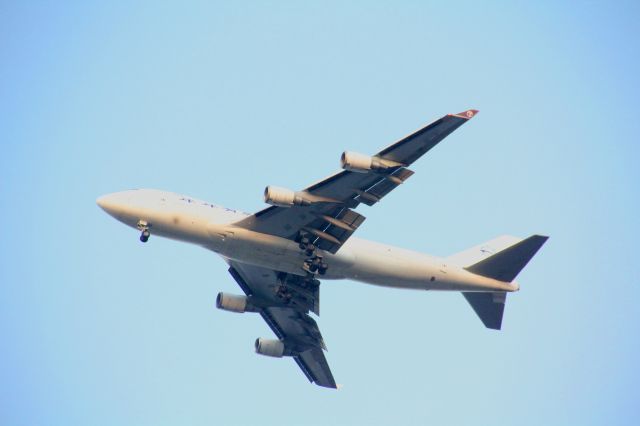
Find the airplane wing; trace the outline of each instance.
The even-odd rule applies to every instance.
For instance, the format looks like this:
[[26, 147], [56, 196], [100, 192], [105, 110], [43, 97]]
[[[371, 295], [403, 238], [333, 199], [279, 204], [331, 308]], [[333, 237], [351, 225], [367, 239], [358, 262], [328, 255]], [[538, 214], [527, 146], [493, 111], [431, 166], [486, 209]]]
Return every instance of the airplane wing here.
[[371, 206], [409, 178], [414, 172], [406, 168], [427, 152], [447, 136], [475, 115], [477, 110], [470, 110], [457, 114], [447, 115], [382, 150], [373, 157], [378, 163], [382, 162], [386, 167], [376, 167], [366, 171], [357, 171], [344, 170], [308, 187], [298, 194], [323, 202], [314, 202], [309, 205], [285, 207], [272, 206], [233, 224], [244, 228], [293, 240], [300, 236], [301, 231], [311, 235], [313, 244], [319, 248], [335, 254], [344, 243], [363, 222], [366, 218], [353, 210], [361, 203]]
[[278, 338], [291, 350], [293, 358], [308, 379], [320, 386], [332, 388], [338, 388], [322, 351], [327, 349], [315, 320], [308, 315], [309, 309], [319, 315], [319, 280], [306, 280], [302, 277], [233, 261], [228, 261], [230, 266], [229, 271], [246, 295], [254, 300], [257, 310]]
[[[296, 240], [304, 233], [315, 247], [335, 254], [366, 218], [353, 210], [362, 203], [371, 206], [409, 178], [414, 172], [406, 168], [476, 114], [477, 110], [469, 110], [462, 113], [445, 116], [370, 157], [354, 154], [350, 158], [366, 167], [347, 167], [341, 171], [299, 192], [290, 194], [304, 201], [289, 207], [272, 206], [239, 221], [233, 225], [259, 232]], [[319, 281], [311, 276], [304, 277], [228, 260], [231, 274], [277, 337], [284, 342], [290, 354], [309, 380], [321, 386], [333, 388], [337, 387], [323, 352], [326, 347], [316, 322], [308, 314], [309, 310], [319, 315]], [[345, 153], [343, 157], [343, 165], [350, 162]]]

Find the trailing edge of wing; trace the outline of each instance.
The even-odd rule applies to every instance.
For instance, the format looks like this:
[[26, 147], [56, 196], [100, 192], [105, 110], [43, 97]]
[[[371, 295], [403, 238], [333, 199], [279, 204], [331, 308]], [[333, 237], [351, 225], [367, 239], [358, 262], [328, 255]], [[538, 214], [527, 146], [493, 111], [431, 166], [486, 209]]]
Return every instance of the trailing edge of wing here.
[[296, 283], [295, 277], [283, 277], [282, 273], [268, 269], [232, 261], [227, 261], [230, 265], [229, 272], [247, 296], [255, 296], [267, 304], [259, 308], [259, 313], [277, 338], [289, 344], [295, 351], [294, 360], [309, 380], [320, 386], [331, 388], [337, 387], [324, 353], [326, 346], [316, 321], [306, 313], [317, 305], [319, 292], [315, 292], [310, 296], [313, 300], [298, 300], [298, 295], [294, 294], [287, 305], [277, 296], [279, 287], [283, 285], [289, 288], [287, 292], [293, 291]]
[[322, 350], [318, 348], [314, 348], [306, 351], [295, 357], [294, 358], [296, 362], [308, 379], [319, 386], [330, 388], [337, 388], [337, 386]]

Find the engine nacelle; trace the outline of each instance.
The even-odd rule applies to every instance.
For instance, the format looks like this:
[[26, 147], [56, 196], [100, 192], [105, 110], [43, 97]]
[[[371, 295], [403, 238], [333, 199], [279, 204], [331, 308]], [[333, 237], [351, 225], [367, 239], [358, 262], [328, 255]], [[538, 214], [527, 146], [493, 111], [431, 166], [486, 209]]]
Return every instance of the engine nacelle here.
[[266, 356], [275, 357], [280, 358], [284, 356], [285, 352], [285, 347], [284, 343], [280, 340], [258, 338], [255, 342], [255, 349], [256, 353]]
[[290, 207], [296, 205], [305, 206], [310, 205], [310, 202], [302, 197], [297, 193], [289, 189], [272, 186], [267, 186], [264, 191], [264, 201], [269, 204], [282, 207]]
[[340, 160], [341, 166], [343, 169], [355, 172], [365, 173], [372, 170], [373, 157], [358, 153], [345, 151], [342, 155]]
[[247, 296], [229, 294], [221, 292], [217, 294], [216, 303], [216, 308], [232, 312], [243, 313], [248, 311], [251, 312], [255, 311], [255, 307], [249, 302]]
[[342, 168], [351, 172], [366, 173], [372, 170], [379, 172], [387, 171], [396, 167], [402, 167], [405, 165], [385, 158], [373, 157], [355, 152], [345, 151], [340, 158], [340, 165]]
[[349, 171], [361, 173], [366, 173], [372, 170], [375, 171], [384, 171], [396, 167], [402, 166], [402, 164], [394, 161], [353, 152], [345, 151], [342, 155], [340, 161], [342, 168]]

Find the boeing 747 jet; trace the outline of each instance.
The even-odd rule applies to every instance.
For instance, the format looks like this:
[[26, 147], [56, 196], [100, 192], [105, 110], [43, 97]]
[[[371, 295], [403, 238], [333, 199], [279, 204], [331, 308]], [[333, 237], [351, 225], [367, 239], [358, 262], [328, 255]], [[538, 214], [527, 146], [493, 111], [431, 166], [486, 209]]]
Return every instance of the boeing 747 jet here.
[[343, 170], [300, 191], [267, 185], [263, 200], [271, 206], [251, 215], [186, 196], [160, 190], [140, 189], [113, 193], [98, 198], [97, 204], [112, 217], [139, 231], [141, 242], [147, 242], [150, 236], [160, 236], [199, 245], [220, 255], [229, 266], [229, 272], [245, 295], [219, 293], [215, 302], [219, 309], [238, 313], [251, 312], [259, 314], [278, 338], [274, 339], [257, 338], [254, 350], [259, 354], [274, 357], [291, 356], [310, 382], [333, 389], [337, 386], [324, 354], [326, 347], [318, 326], [310, 312], [320, 315], [320, 280], [349, 279], [365, 283], [396, 288], [461, 292], [486, 327], [500, 330], [507, 293], [518, 291], [519, 286], [514, 279], [548, 238], [536, 234], [525, 239], [503, 236], [447, 258], [438, 258], [412, 251], [351, 237], [366, 219], [357, 209], [362, 204], [373, 206], [414, 174], [408, 167], [455, 130], [478, 113], [475, 109], [447, 115], [371, 156], [352, 152], [343, 152], [340, 161]]

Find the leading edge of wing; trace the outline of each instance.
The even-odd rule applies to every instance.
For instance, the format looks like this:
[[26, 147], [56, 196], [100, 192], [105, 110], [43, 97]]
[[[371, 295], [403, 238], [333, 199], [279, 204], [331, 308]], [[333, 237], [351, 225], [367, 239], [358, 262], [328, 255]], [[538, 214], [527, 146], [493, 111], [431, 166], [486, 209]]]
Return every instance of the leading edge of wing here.
[[[416, 131], [385, 148], [376, 155], [381, 156], [388, 155], [393, 156], [394, 151], [403, 151], [405, 145], [426, 135], [431, 130], [435, 131], [430, 141], [423, 145], [421, 150], [415, 152], [410, 157], [408, 163], [404, 157], [404, 161], [408, 165], [424, 154], [448, 135], [477, 114], [479, 110], [470, 109], [456, 114], [449, 114]], [[269, 206], [244, 219], [236, 223], [236, 225], [253, 229], [256, 225], [255, 219], [259, 219], [262, 223], [283, 208], [274, 206]], [[342, 170], [317, 181], [302, 191], [305, 192], [314, 192], [330, 185], [334, 182], [344, 177], [354, 173], [347, 170]], [[440, 125], [445, 125], [441, 132], [436, 128]]]
[[[458, 128], [472, 118], [480, 111], [471, 109], [455, 114], [448, 114], [426, 126], [403, 138], [379, 152], [376, 156], [400, 162], [406, 165], [410, 165], [440, 142]], [[398, 156], [398, 152], [402, 152], [404, 146], [412, 142], [416, 142], [423, 145], [421, 148], [414, 145], [410, 157]]]
[[[479, 110], [474, 109], [470, 109], [456, 114], [448, 114], [442, 117], [412, 133], [402, 138], [378, 152], [376, 155], [382, 157], [403, 144], [431, 130], [436, 127], [449, 117], [454, 118], [463, 119], [458, 125], [439, 140], [443, 139], [455, 129], [469, 120], [479, 113]], [[315, 190], [347, 174], [352, 173], [346, 170], [342, 170], [334, 173], [322, 179], [317, 181], [305, 189], [305, 191], [310, 192]]]

